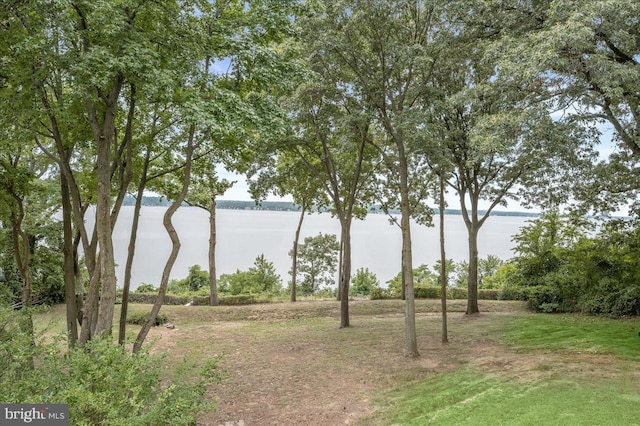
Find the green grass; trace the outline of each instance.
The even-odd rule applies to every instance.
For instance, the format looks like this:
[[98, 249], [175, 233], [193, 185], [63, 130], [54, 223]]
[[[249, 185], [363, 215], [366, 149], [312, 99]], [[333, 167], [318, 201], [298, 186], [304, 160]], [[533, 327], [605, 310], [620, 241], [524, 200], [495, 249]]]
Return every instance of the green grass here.
[[637, 335], [640, 328], [640, 319], [617, 320], [599, 317], [575, 315], [523, 314], [515, 317], [507, 324], [503, 339], [508, 344], [524, 350], [534, 350], [541, 349], [557, 351], [612, 355], [622, 359], [631, 359], [640, 360], [640, 340]]
[[503, 323], [494, 342], [505, 350], [533, 358], [529, 372], [521, 368], [490, 371], [469, 365], [459, 367], [453, 371], [429, 375], [384, 397], [382, 415], [384, 424], [405, 425], [482, 425], [640, 425], [640, 383], [637, 364], [640, 360], [639, 319], [616, 320], [605, 318], [576, 315], [554, 315], [519, 313]]
[[640, 402], [639, 385], [630, 379], [600, 379], [596, 383], [570, 379], [521, 384], [506, 376], [488, 375], [473, 371], [460, 371], [451, 373], [442, 373], [417, 385], [403, 391], [393, 399], [394, 415], [389, 417], [389, 424], [408, 425], [610, 425], [640, 425], [638, 409]]

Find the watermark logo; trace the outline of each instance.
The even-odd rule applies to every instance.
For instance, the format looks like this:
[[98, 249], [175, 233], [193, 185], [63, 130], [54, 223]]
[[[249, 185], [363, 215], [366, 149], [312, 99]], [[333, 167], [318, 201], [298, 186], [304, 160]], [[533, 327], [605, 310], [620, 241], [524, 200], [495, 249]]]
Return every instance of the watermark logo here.
[[23, 425], [27, 424], [32, 425], [65, 426], [69, 425], [69, 413], [68, 405], [64, 404], [0, 404], [0, 425], [4, 426]]

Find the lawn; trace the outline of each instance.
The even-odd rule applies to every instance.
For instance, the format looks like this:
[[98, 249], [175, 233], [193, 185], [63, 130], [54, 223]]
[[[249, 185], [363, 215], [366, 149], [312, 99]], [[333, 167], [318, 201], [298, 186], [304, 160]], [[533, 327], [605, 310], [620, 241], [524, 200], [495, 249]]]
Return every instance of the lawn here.
[[[149, 336], [153, 354], [162, 354], [168, 372], [184, 358], [195, 360], [221, 356], [220, 365], [226, 369], [226, 378], [221, 384], [210, 387], [209, 395], [217, 400], [217, 410], [202, 417], [199, 424], [236, 424], [325, 425], [346, 424], [375, 425], [470, 424], [560, 424], [564, 425], [639, 424], [640, 360], [639, 319], [615, 320], [574, 315], [529, 314], [519, 302], [482, 301], [480, 315], [464, 316], [464, 301], [449, 301], [449, 344], [443, 345], [440, 337], [441, 323], [438, 300], [417, 300], [418, 343], [421, 356], [416, 359], [404, 359], [404, 315], [402, 301], [373, 301], [357, 300], [350, 303], [352, 328], [339, 330], [339, 304], [334, 301], [312, 301], [231, 307], [201, 307], [167, 306], [162, 309], [176, 328], [156, 327]], [[57, 307], [39, 318], [40, 327], [63, 315], [64, 309]], [[133, 305], [131, 310], [148, 310], [149, 306]], [[47, 332], [59, 332], [63, 320]], [[130, 336], [135, 335], [136, 327], [130, 327]]]

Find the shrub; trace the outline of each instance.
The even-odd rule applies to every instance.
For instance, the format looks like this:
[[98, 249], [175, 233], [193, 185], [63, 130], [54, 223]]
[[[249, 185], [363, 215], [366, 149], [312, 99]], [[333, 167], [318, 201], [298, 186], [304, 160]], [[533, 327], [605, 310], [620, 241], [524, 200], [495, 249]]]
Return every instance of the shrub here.
[[465, 288], [455, 287], [451, 287], [447, 289], [448, 297], [450, 299], [467, 299], [467, 289]]
[[159, 290], [151, 284], [147, 283], [141, 283], [135, 290], [136, 293], [155, 293]]
[[529, 308], [539, 312], [544, 312], [548, 313], [560, 311], [560, 301], [556, 289], [549, 286], [535, 286], [527, 289], [526, 294], [527, 294], [528, 304]]
[[167, 377], [161, 377], [166, 368], [161, 358], [153, 357], [146, 352], [130, 355], [123, 346], [114, 343], [109, 339], [96, 338], [81, 347], [62, 352], [63, 345], [39, 341], [21, 330], [15, 318], [23, 314], [0, 309], [0, 350], [4, 355], [13, 354], [10, 358], [3, 356], [5, 362], [10, 359], [11, 363], [2, 367], [0, 378], [0, 393], [4, 403], [60, 403], [69, 405], [69, 414], [76, 424], [148, 425], [195, 424], [199, 414], [214, 409], [214, 403], [207, 396], [207, 385], [217, 382], [222, 378], [217, 369], [218, 359], [200, 365], [184, 363], [173, 368], [171, 384], [165, 385]]
[[242, 294], [243, 295], [224, 296], [219, 298], [219, 305], [227, 306], [244, 305], [259, 303], [266, 303], [270, 300], [266, 299], [259, 299], [256, 295]]
[[415, 298], [431, 299], [440, 298], [441, 296], [441, 288], [433, 286], [422, 286], [414, 288], [414, 292]]
[[369, 298], [372, 300], [379, 300], [399, 298], [400, 296], [393, 289], [387, 288], [375, 287], [370, 291]]
[[634, 286], [626, 289], [620, 293], [616, 299], [611, 313], [616, 316], [640, 316], [640, 286]]
[[498, 297], [500, 293], [500, 290], [496, 289], [479, 289], [478, 292], [478, 299], [483, 300], [498, 300]]
[[[154, 304], [157, 298], [157, 294], [143, 293], [129, 293], [129, 303]], [[190, 302], [191, 298], [187, 296], [179, 296], [167, 294], [164, 297], [164, 305], [184, 305]]]
[[[149, 318], [149, 312], [129, 312], [126, 320], [127, 324], [142, 325], [146, 324]], [[163, 312], [158, 312], [155, 319], [154, 326], [158, 326], [164, 324], [168, 322], [168, 317]]]
[[275, 272], [275, 268], [272, 262], [267, 261], [264, 255], [259, 255], [254, 262], [254, 266], [245, 271], [238, 270], [232, 274], [222, 274], [218, 281], [218, 288], [220, 292], [233, 295], [246, 294], [275, 294], [281, 291], [282, 287], [280, 276]]
[[372, 289], [380, 286], [380, 283], [376, 275], [367, 268], [359, 268], [354, 275], [351, 280], [351, 286], [349, 292], [351, 296], [368, 296]]
[[508, 286], [503, 288], [499, 290], [497, 296], [497, 300], [518, 300], [522, 301], [527, 300], [526, 289], [521, 287]]

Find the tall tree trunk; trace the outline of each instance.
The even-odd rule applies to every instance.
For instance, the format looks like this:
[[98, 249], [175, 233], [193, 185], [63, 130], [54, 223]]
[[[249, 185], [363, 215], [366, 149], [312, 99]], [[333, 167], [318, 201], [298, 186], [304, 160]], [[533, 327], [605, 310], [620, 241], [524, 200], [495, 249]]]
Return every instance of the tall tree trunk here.
[[211, 203], [209, 209], [209, 224], [210, 232], [208, 256], [209, 270], [209, 278], [210, 296], [209, 301], [211, 306], [218, 306], [218, 300], [216, 268], [216, 258], [215, 254], [217, 241], [216, 214], [216, 193], [212, 190], [211, 197]]
[[468, 228], [469, 263], [468, 270], [468, 284], [467, 307], [466, 314], [474, 314], [479, 313], [478, 302], [478, 244], [477, 240], [479, 227], [477, 221], [473, 221]]
[[63, 263], [65, 290], [66, 317], [67, 327], [68, 345], [70, 348], [75, 346], [78, 339], [78, 310], [76, 301], [74, 247], [72, 221], [71, 203], [67, 179], [64, 174], [60, 175], [62, 206], [63, 238]]
[[445, 211], [444, 186], [444, 178], [440, 174], [439, 179], [440, 188], [439, 189], [439, 208], [440, 240], [441, 264], [441, 298], [442, 320], [442, 343], [448, 343], [447, 309], [447, 296], [446, 292], [447, 288], [447, 272], [446, 263], [444, 217]]
[[478, 302], [478, 246], [477, 239], [479, 230], [487, 215], [481, 222], [478, 218], [478, 212], [479, 194], [470, 190], [469, 195], [471, 206], [471, 210], [470, 215], [466, 203], [466, 191], [459, 191], [459, 195], [463, 219], [467, 228], [468, 236], [468, 254], [469, 258], [468, 267], [467, 292], [467, 307], [466, 314], [469, 315], [479, 313]]
[[339, 275], [338, 285], [336, 297], [338, 302], [342, 300], [342, 293], [343, 271], [344, 249], [345, 242], [343, 237], [343, 233], [341, 232], [340, 242], [339, 249], [339, 263], [338, 267]]
[[194, 149], [195, 125], [191, 125], [189, 132], [185, 163], [183, 184], [181, 192], [165, 213], [163, 220], [163, 224], [172, 242], [172, 250], [166, 263], [163, 272], [157, 298], [146, 322], [141, 329], [137, 337], [133, 347], [133, 353], [138, 353], [141, 349], [145, 339], [149, 331], [155, 322], [157, 315], [163, 304], [168, 284], [171, 271], [179, 253], [181, 245], [178, 235], [172, 223], [172, 217], [185, 199], [188, 191], [190, 180], [192, 160]]
[[122, 298], [119, 324], [118, 343], [122, 345], [125, 341], [126, 337], [126, 322], [128, 311], [128, 304], [132, 272], [132, 266], [135, 253], [137, 234], [139, 223], [139, 219], [142, 203], [142, 196], [143, 192], [140, 186], [136, 198], [128, 248], [127, 259], [126, 259], [124, 279]]
[[[117, 286], [116, 279], [112, 236], [111, 209], [112, 174], [111, 151], [115, 135], [116, 113], [123, 80], [123, 76], [117, 75], [112, 79], [110, 91], [103, 99], [104, 112], [100, 113], [93, 101], [87, 98], [86, 105], [89, 122], [97, 148], [96, 162], [97, 174], [96, 207], [96, 221], [95, 228], [99, 250], [97, 271], [93, 271], [100, 274], [100, 293], [95, 331], [95, 335], [106, 335], [111, 333], [112, 329]], [[93, 276], [91, 285], [98, 285]]]
[[339, 287], [341, 296], [340, 304], [341, 306], [341, 317], [340, 328], [345, 328], [350, 326], [349, 315], [349, 286], [351, 271], [351, 251], [350, 228], [351, 222], [350, 218], [341, 219], [341, 231], [342, 251], [341, 262], [342, 266], [339, 273], [340, 279]]
[[141, 177], [137, 192], [131, 229], [126, 262], [125, 267], [123, 290], [120, 316], [118, 340], [119, 344], [124, 344], [126, 336], [126, 320], [128, 312], [128, 301], [129, 297], [133, 263], [135, 252], [138, 228], [143, 196], [146, 185], [148, 169], [150, 161], [150, 149], [147, 149]]
[[400, 194], [401, 200], [400, 204], [401, 210], [402, 248], [402, 268], [403, 286], [405, 289], [405, 332], [406, 336], [405, 357], [414, 358], [419, 356], [417, 345], [417, 339], [415, 319], [415, 299], [413, 278], [412, 255], [412, 248], [410, 222], [411, 213], [409, 197], [408, 172], [408, 166], [403, 143], [399, 140], [396, 144], [399, 156]]
[[302, 208], [301, 213], [296, 230], [293, 244], [292, 255], [292, 277], [290, 293], [290, 302], [296, 302], [297, 271], [297, 258], [299, 241], [300, 233], [303, 222], [306, 212], [306, 203], [302, 202]]

